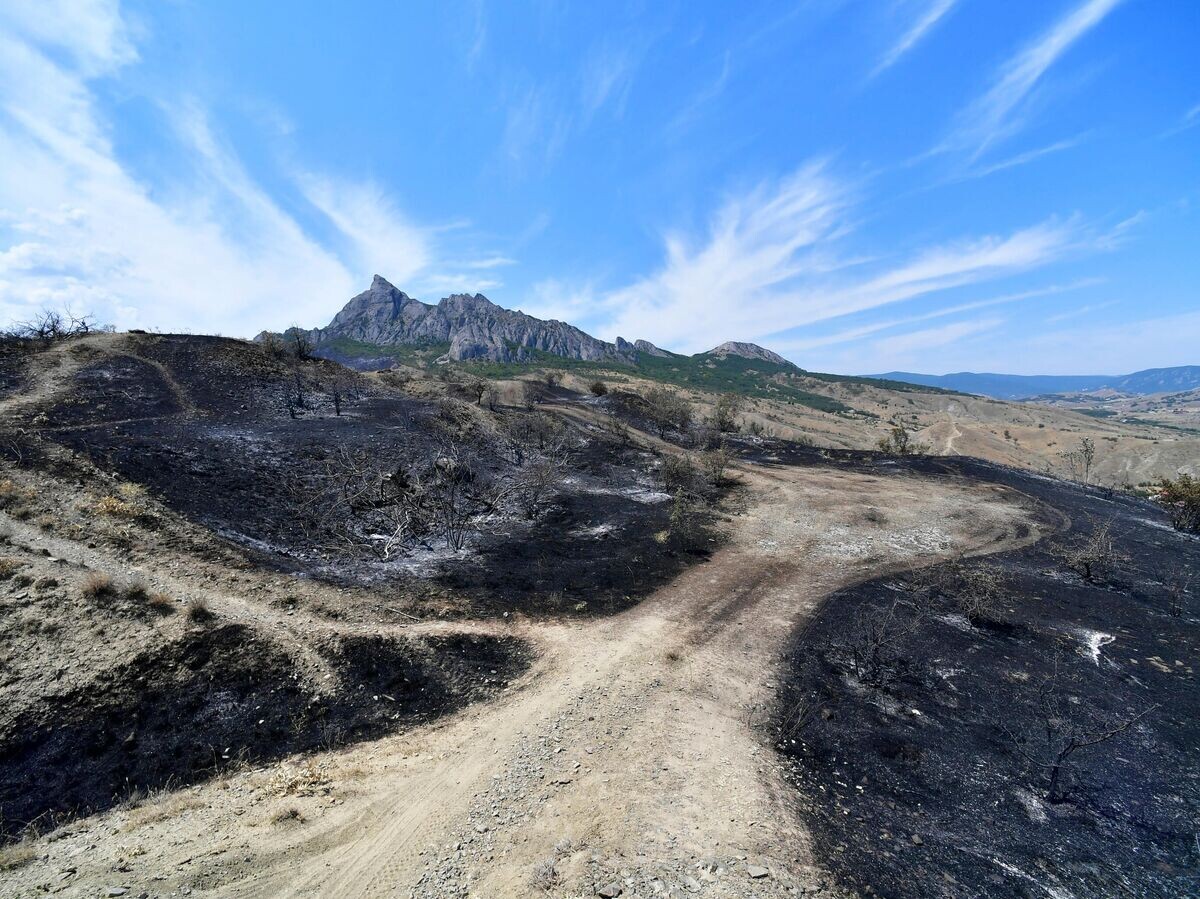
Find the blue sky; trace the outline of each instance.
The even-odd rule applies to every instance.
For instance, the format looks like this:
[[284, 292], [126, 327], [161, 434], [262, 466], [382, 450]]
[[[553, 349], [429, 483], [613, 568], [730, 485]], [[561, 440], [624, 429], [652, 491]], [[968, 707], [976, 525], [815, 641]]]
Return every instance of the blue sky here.
[[323, 324], [377, 272], [428, 303], [454, 292], [482, 292], [504, 306], [570, 321], [600, 336], [646, 339], [688, 353], [731, 339], [759, 341], [811, 369], [840, 372], [989, 370], [1025, 373], [1115, 373], [1200, 361], [1200, 4], [1181, 0], [814, 0], [796, 3], [293, 3], [0, 0], [0, 321], [26, 316], [44, 304], [68, 304], [124, 326], [250, 335], [265, 327]]

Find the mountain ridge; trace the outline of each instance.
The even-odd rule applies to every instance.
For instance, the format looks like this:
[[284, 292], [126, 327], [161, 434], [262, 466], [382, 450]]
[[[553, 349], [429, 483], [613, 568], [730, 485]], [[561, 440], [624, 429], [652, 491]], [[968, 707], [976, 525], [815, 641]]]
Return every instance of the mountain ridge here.
[[936, 375], [897, 371], [863, 376], [868, 378], [895, 380], [923, 386], [944, 388], [989, 396], [999, 399], [1024, 399], [1051, 394], [1089, 392], [1107, 389], [1138, 395], [1190, 390], [1200, 387], [1200, 365], [1145, 369], [1124, 375], [1017, 375], [983, 372], [960, 372]]
[[[642, 338], [631, 342], [619, 336], [611, 343], [591, 336], [578, 327], [554, 319], [545, 320], [495, 304], [482, 294], [453, 294], [432, 305], [415, 299], [376, 273], [369, 288], [350, 299], [324, 328], [300, 329], [314, 348], [314, 353], [357, 368], [373, 368], [390, 363], [386, 354], [367, 357], [354, 353], [355, 348], [446, 346], [444, 357], [447, 361], [532, 362], [542, 353], [577, 361], [637, 364], [639, 355], [663, 359], [694, 359], [662, 349]], [[756, 343], [729, 341], [696, 356], [722, 358], [733, 356], [795, 368], [794, 364]]]

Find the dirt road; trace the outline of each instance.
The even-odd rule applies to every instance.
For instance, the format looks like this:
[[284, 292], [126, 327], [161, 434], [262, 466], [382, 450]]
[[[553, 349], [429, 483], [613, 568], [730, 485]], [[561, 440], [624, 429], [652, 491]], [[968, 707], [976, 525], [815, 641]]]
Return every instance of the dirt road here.
[[823, 875], [791, 808], [763, 722], [773, 698], [775, 666], [791, 632], [831, 590], [894, 566], [922, 565], [958, 552], [992, 552], [1036, 539], [1019, 495], [993, 488], [901, 475], [876, 476], [833, 469], [744, 467], [727, 545], [637, 607], [611, 618], [566, 624], [516, 621], [499, 625], [533, 642], [540, 658], [518, 686], [485, 706], [476, 706], [431, 726], [296, 762], [248, 771], [79, 822], [41, 850], [45, 855], [15, 872], [3, 895], [26, 895], [48, 883], [53, 894], [95, 896], [112, 887], [155, 895], [400, 897], [614, 896], [784, 896], [823, 891]]

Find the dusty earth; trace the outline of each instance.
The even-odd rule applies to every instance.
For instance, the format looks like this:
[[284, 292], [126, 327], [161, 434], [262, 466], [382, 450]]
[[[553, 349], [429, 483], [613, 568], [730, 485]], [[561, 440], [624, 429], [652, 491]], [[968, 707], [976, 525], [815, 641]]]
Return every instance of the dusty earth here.
[[[931, 869], [880, 869], [864, 882], [851, 871], [868, 841], [825, 818], [823, 772], [797, 778], [797, 756], [780, 747], [778, 720], [801, 684], [795, 637], [841, 599], [962, 557], [1011, 558], [1070, 526], [1023, 477], [987, 477], [955, 468], [762, 440], [735, 440], [734, 486], [709, 509], [698, 543], [685, 552], [658, 538], [670, 515], [649, 474], [680, 449], [638, 429], [618, 442], [595, 401], [563, 389], [543, 396], [538, 407], [584, 437], [578, 465], [540, 521], [495, 531], [441, 567], [394, 570], [357, 564], [330, 571], [321, 547], [281, 518], [290, 500], [278, 485], [303, 467], [291, 447], [349, 444], [415, 455], [425, 452], [429, 384], [389, 391], [368, 380], [349, 413], [337, 417], [322, 389], [312, 388], [303, 416], [288, 414], [290, 370], [227, 340], [113, 335], [51, 348], [32, 361], [0, 356], [0, 837], [0, 897], [69, 896], [727, 897], [920, 895]], [[952, 428], [937, 450], [960, 453], [968, 428]], [[313, 363], [305, 377], [329, 385], [328, 363]]]
[[[528, 642], [537, 660], [509, 691], [487, 703], [373, 742], [237, 771], [188, 789], [161, 791], [135, 804], [76, 822], [25, 845], [29, 860], [4, 873], [4, 895], [102, 895], [125, 888], [132, 894], [447, 896], [593, 895], [602, 890], [629, 895], [771, 896], [832, 890], [795, 815], [765, 728], [774, 698], [776, 669], [790, 632], [829, 592], [888, 566], [927, 564], [956, 552], [992, 552], [1034, 539], [1023, 497], [1002, 488], [938, 482], [925, 476], [745, 465], [742, 488], [732, 501], [727, 545], [637, 606], [612, 618], [568, 623], [509, 621], [476, 626]], [[213, 594], [217, 614], [268, 615], [251, 600]], [[297, 608], [286, 620], [289, 628], [328, 627]], [[407, 636], [464, 626], [414, 623]]]

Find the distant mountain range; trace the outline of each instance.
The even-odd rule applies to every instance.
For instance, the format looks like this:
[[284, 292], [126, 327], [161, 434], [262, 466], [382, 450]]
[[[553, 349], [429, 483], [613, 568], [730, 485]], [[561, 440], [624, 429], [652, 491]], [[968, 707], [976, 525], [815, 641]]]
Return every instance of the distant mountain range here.
[[[722, 369], [720, 377], [733, 378], [736, 373], [753, 369], [769, 377], [801, 375], [830, 378], [807, 373], [779, 355], [754, 343], [728, 341], [705, 353], [688, 356], [668, 352], [645, 340], [606, 342], [562, 321], [539, 319], [519, 311], [501, 308], [481, 294], [455, 294], [430, 305], [416, 300], [377, 274], [369, 288], [351, 299], [325, 327], [304, 331], [318, 355], [361, 370], [383, 369], [412, 359], [414, 352], [426, 359], [504, 363], [530, 363], [552, 357], [583, 362], [602, 362], [650, 368], [664, 375], [672, 373], [694, 383], [714, 378], [713, 365]], [[1122, 376], [1028, 376], [965, 372], [938, 376], [906, 372], [893, 372], [863, 377], [890, 382], [895, 390], [901, 383], [1008, 399], [1109, 389], [1135, 395], [1184, 391], [1200, 387], [1200, 365], [1142, 371]]]
[[1000, 399], [1025, 399], [1043, 395], [1111, 390], [1126, 394], [1141, 395], [1192, 390], [1200, 387], [1200, 365], [1142, 370], [1128, 375], [1110, 376], [1092, 376], [1016, 375], [964, 372], [941, 375], [930, 375], [897, 371], [865, 376], [988, 396]]
[[799, 371], [790, 361], [753, 343], [728, 342], [694, 358], [664, 351], [646, 340], [627, 341], [619, 336], [613, 344], [593, 337], [578, 328], [556, 320], [544, 320], [498, 306], [481, 294], [448, 296], [433, 306], [412, 298], [377, 274], [369, 288], [351, 299], [326, 327], [304, 331], [317, 354], [363, 370], [389, 367], [400, 359], [400, 349], [425, 348], [453, 361], [534, 362], [543, 354], [587, 362], [609, 362], [637, 365], [644, 356], [656, 360], [740, 357], [768, 364], [772, 370], [780, 368]]

